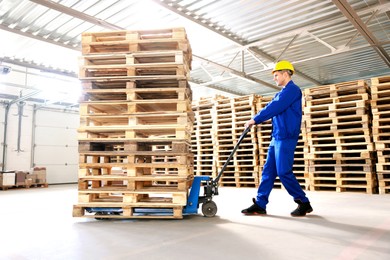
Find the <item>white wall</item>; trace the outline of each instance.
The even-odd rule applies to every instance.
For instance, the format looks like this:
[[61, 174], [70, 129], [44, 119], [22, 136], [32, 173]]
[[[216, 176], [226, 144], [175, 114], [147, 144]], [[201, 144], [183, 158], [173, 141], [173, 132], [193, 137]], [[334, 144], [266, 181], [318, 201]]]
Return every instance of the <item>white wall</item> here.
[[49, 183], [64, 183], [77, 182], [78, 176], [78, 152], [77, 129], [79, 125], [79, 114], [60, 111], [49, 111], [40, 109], [36, 113], [34, 152], [34, 157], [33, 161], [35, 166], [47, 166], [47, 178]]
[[[47, 181], [49, 184], [58, 183], [66, 183], [77, 182], [78, 164], [78, 156], [77, 129], [79, 125], [79, 116], [77, 112], [60, 109], [52, 109], [42, 108], [35, 111], [35, 125], [34, 122], [34, 107], [32, 103], [27, 103], [24, 107], [21, 128], [20, 150], [17, 149], [18, 131], [19, 127], [18, 108], [16, 104], [12, 104], [8, 117], [7, 138], [5, 143], [7, 144], [6, 155], [6, 166], [5, 170], [29, 170], [35, 166], [47, 168]], [[5, 108], [3, 105], [0, 110], [1, 133], [0, 140], [3, 140], [5, 113]], [[0, 149], [2, 154], [3, 148], [3, 141]]]

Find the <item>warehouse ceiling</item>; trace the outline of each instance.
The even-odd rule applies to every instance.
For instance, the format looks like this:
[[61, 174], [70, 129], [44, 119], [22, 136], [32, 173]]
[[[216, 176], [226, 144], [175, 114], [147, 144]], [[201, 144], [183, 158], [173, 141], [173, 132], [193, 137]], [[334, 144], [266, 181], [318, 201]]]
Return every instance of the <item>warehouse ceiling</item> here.
[[[292, 62], [297, 72], [293, 80], [303, 88], [390, 74], [390, 1], [384, 0], [216, 0], [99, 0], [95, 1], [69, 0], [0, 0], [0, 60], [4, 64], [22, 65], [42, 71], [55, 73], [76, 78], [78, 73], [78, 59], [81, 55], [81, 33], [114, 30], [136, 30], [185, 27], [192, 48], [193, 60], [190, 82], [192, 86], [204, 86], [237, 95], [258, 94], [265, 94], [277, 92], [270, 71], [277, 60], [285, 59]], [[13, 83], [7, 85], [17, 88], [24, 84]]]

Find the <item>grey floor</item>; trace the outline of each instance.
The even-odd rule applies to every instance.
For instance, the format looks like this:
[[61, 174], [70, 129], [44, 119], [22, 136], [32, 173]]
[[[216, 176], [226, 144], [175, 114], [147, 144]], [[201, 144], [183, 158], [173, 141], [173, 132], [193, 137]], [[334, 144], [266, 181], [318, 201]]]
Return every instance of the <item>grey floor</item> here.
[[293, 218], [288, 214], [296, 206], [285, 190], [273, 190], [267, 210], [269, 214], [265, 216], [243, 216], [239, 211], [251, 204], [251, 198], [255, 193], [255, 188], [220, 188], [220, 195], [214, 198], [219, 208], [216, 218], [206, 218], [200, 215], [187, 216], [182, 220], [115, 220], [103, 221], [81, 218], [72, 218], [72, 206], [77, 200], [77, 185], [52, 185], [47, 188], [15, 189], [0, 192], [0, 259], [240, 259], [390, 259], [390, 195], [372, 195], [357, 193], [307, 192], [314, 209], [314, 213], [302, 218]]

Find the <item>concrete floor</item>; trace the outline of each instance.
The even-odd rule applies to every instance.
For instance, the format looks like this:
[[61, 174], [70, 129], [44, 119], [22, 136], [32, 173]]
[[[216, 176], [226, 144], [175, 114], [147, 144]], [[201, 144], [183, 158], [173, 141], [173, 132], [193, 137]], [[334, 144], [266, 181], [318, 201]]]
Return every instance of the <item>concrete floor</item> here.
[[81, 218], [72, 218], [72, 206], [77, 200], [77, 185], [52, 185], [47, 188], [15, 189], [0, 192], [0, 259], [160, 259], [277, 259], [390, 259], [390, 195], [372, 195], [357, 193], [307, 192], [315, 211], [304, 218], [293, 218], [288, 214], [295, 208], [295, 204], [285, 190], [274, 190], [271, 195], [267, 216], [243, 216], [239, 210], [252, 204], [251, 199], [255, 193], [255, 188], [220, 188], [220, 195], [214, 198], [219, 208], [216, 218], [206, 218], [200, 215], [188, 216], [181, 220], [113, 220], [103, 221]]

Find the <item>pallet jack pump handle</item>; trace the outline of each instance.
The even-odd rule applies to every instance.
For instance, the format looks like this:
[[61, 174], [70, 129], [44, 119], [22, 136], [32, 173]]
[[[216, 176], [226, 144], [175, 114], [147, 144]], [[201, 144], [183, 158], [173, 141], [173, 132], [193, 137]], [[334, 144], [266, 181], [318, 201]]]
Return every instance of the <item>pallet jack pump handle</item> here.
[[[251, 127], [247, 127], [243, 132], [240, 137], [236, 144], [222, 168], [217, 176], [213, 182], [213, 184], [214, 188], [217, 188], [219, 183], [220, 177], [221, 179], [222, 174], [226, 168], [234, 154], [238, 148], [240, 144], [247, 134], [251, 129]], [[218, 192], [217, 189], [216, 190], [216, 192]]]

